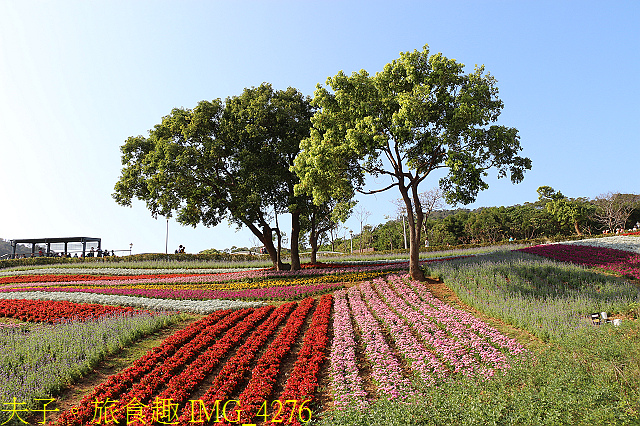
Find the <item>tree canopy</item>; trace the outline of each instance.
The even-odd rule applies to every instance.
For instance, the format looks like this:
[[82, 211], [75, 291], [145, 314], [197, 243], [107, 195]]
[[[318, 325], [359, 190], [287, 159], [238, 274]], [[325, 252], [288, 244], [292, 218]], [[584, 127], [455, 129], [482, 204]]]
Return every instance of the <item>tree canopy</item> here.
[[495, 79], [478, 66], [469, 74], [463, 74], [463, 65], [440, 54], [430, 55], [426, 45], [423, 50], [404, 53], [373, 76], [363, 70], [348, 76], [341, 72], [327, 80], [328, 89], [318, 84], [312, 104], [318, 108], [312, 119], [313, 128], [309, 137], [303, 140], [294, 168], [301, 181], [296, 190], [311, 194], [318, 204], [329, 198], [348, 194], [355, 190], [364, 192], [365, 175], [388, 176], [392, 182], [385, 187], [367, 192], [374, 193], [397, 187], [406, 206], [410, 231], [410, 273], [414, 278], [423, 279], [419, 268], [418, 247], [424, 216], [419, 196], [418, 186], [433, 170], [446, 169], [449, 173], [439, 181], [448, 203], [471, 203], [480, 191], [489, 187], [484, 180], [488, 168], [496, 167], [499, 177], [510, 175], [512, 182], [519, 183], [531, 165], [531, 160], [516, 155], [521, 150], [517, 129], [490, 124], [497, 120], [503, 107], [499, 99]]
[[293, 209], [296, 202], [293, 187], [298, 178], [289, 170], [299, 149], [299, 141], [308, 135], [312, 110], [309, 100], [294, 88], [275, 92], [271, 86], [265, 83], [256, 88], [245, 89], [240, 96], [201, 102], [193, 109], [176, 108], [151, 130], [148, 137], [138, 136], [129, 138], [121, 148], [123, 169], [119, 180], [115, 186], [114, 198], [120, 205], [131, 205], [132, 198], [143, 200], [154, 217], [158, 215], [169, 217], [175, 213], [178, 223], [194, 226], [198, 224], [214, 226], [226, 219], [240, 226], [247, 226], [266, 248], [275, 266], [282, 267], [272, 239], [274, 229], [271, 225], [272, 215]]

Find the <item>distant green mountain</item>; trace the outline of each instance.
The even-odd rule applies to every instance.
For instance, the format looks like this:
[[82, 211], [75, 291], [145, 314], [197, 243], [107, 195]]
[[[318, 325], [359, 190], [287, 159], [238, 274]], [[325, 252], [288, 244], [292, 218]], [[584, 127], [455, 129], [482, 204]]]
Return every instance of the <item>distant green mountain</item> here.
[[[10, 241], [0, 238], [0, 258], [5, 258], [4, 256], [13, 252]], [[31, 254], [31, 247], [26, 245], [18, 244], [17, 246], [16, 253], [23, 254]]]

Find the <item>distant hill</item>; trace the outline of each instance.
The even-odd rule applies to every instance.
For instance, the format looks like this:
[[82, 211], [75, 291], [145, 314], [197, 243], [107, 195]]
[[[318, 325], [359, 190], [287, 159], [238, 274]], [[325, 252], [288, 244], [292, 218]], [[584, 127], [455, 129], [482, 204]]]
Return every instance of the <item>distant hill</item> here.
[[454, 215], [459, 212], [461, 211], [470, 212], [471, 210], [463, 208], [457, 208], [459, 209], [449, 210], [436, 210], [431, 212], [429, 216], [429, 219], [433, 220], [437, 220], [446, 218], [448, 216]]
[[[13, 253], [10, 241], [0, 238], [0, 258], [4, 258], [3, 256]], [[31, 247], [26, 245], [18, 244], [17, 246], [16, 253], [23, 254], [31, 254]]]

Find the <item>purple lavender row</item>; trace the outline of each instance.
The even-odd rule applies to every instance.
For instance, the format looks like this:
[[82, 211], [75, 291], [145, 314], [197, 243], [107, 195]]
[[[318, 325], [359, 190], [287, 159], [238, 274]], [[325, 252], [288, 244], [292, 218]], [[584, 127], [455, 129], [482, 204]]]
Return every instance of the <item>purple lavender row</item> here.
[[169, 289], [131, 289], [114, 287], [97, 289], [91, 289], [71, 287], [22, 287], [18, 289], [0, 289], [0, 293], [23, 291], [70, 292], [140, 296], [154, 298], [160, 298], [197, 300], [216, 299], [281, 299], [302, 298], [314, 294], [326, 292], [343, 285], [340, 283], [321, 283], [308, 285], [272, 287], [238, 290], [227, 290], [181, 289], [177, 290]]
[[352, 407], [362, 409], [368, 405], [362, 379], [359, 375], [359, 370], [356, 363], [356, 349], [355, 334], [353, 328], [345, 290], [340, 290], [334, 293], [334, 302], [333, 325], [334, 335], [330, 355], [330, 370], [334, 404], [336, 408], [340, 409]]
[[[444, 377], [446, 370], [437, 357], [412, 334], [411, 328], [404, 319], [391, 310], [387, 304], [378, 297], [370, 282], [365, 282], [360, 286], [360, 290], [374, 314], [381, 319], [389, 330], [399, 351], [412, 368], [426, 384], [431, 385], [435, 383], [435, 376]], [[381, 279], [375, 279], [376, 283], [385, 282]]]
[[457, 328], [458, 323], [463, 324], [478, 335], [487, 339], [496, 346], [505, 350], [511, 355], [517, 355], [527, 351], [524, 347], [514, 339], [508, 337], [498, 331], [484, 322], [478, 319], [470, 313], [462, 310], [451, 307], [433, 296], [425, 287], [418, 282], [410, 280], [407, 275], [401, 276], [393, 275], [387, 278], [414, 308], [419, 310], [428, 309], [428, 305], [447, 314], [443, 319], [448, 318], [447, 323]]
[[352, 287], [347, 292], [354, 318], [360, 330], [365, 349], [365, 355], [371, 363], [373, 379], [381, 396], [390, 400], [403, 399], [410, 395], [411, 384], [402, 374], [402, 370], [398, 361], [385, 340], [378, 322], [368, 309], [361, 297], [360, 292], [357, 287]]

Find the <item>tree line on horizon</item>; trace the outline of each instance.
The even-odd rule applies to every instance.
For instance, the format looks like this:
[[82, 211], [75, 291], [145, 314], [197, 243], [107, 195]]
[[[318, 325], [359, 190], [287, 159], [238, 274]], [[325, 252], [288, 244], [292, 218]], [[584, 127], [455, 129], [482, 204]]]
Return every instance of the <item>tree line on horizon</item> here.
[[[517, 205], [505, 206], [481, 207], [473, 210], [462, 208], [448, 210], [442, 209], [431, 211], [424, 224], [422, 246], [436, 247], [475, 244], [494, 244], [512, 239], [521, 241], [539, 238], [565, 237], [585, 235], [615, 234], [619, 229], [640, 229], [640, 195], [610, 192], [591, 199], [583, 197], [569, 198], [547, 186], [538, 188], [538, 200]], [[404, 249], [404, 237], [405, 233], [401, 212], [397, 216], [377, 225], [365, 224], [362, 231], [352, 235], [354, 251], [372, 248], [377, 251], [400, 250]], [[325, 237], [320, 249], [330, 251], [349, 252], [351, 248], [351, 239], [344, 229], [338, 237], [332, 239], [329, 235]]]

